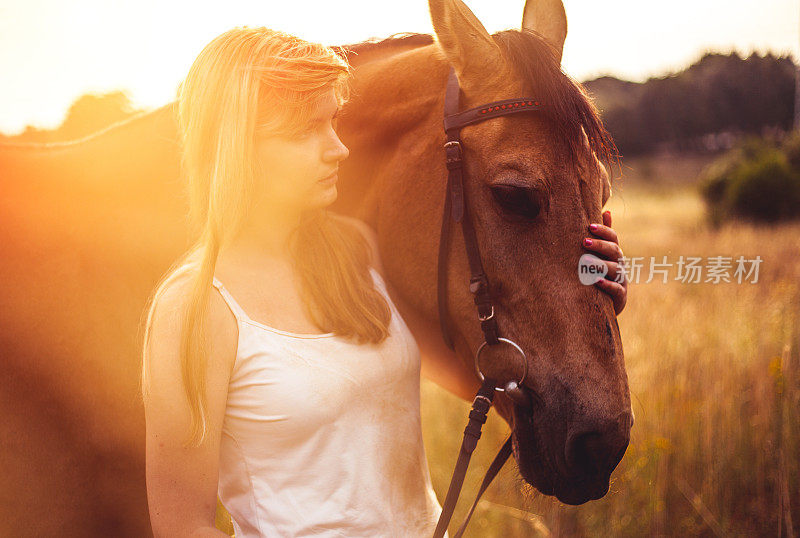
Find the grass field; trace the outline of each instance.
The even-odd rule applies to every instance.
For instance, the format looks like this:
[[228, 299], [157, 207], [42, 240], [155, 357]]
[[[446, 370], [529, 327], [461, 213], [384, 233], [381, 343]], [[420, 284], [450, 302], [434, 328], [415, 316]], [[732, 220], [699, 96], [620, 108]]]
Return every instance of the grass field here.
[[[646, 265], [638, 283], [630, 283], [628, 305], [619, 320], [636, 419], [628, 452], [612, 476], [611, 490], [605, 498], [579, 507], [566, 506], [524, 488], [513, 464], [508, 464], [481, 502], [466, 535], [473, 537], [563, 536], [793, 536], [800, 527], [800, 353], [800, 222], [768, 227], [736, 222], [712, 231], [705, 223], [703, 205], [695, 190], [695, 177], [707, 157], [663, 157], [627, 161], [608, 205], [626, 257], [644, 256]], [[469, 406], [425, 380], [423, 384], [423, 425], [425, 442], [435, 489], [443, 501]], [[670, 268], [667, 284], [658, 277], [646, 284], [650, 255], [673, 264], [682, 255], [700, 257], [724, 256], [762, 259], [757, 282], [703, 283], [683, 283], [675, 280], [677, 267]], [[451, 530], [455, 530], [465, 514], [484, 471], [508, 432], [504, 423], [493, 411], [471, 466]]]

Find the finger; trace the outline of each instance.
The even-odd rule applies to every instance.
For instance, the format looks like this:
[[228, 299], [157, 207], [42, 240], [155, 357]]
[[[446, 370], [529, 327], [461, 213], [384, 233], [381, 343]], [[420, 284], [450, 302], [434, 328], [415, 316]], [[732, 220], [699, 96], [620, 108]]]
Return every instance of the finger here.
[[618, 262], [622, 258], [624, 257], [621, 249], [617, 243], [594, 238], [585, 238], [582, 244], [584, 248], [588, 249], [601, 256], [603, 256], [607, 259]]
[[593, 231], [590, 224], [589, 229], [590, 233], [602, 238], [619, 244], [618, 236], [616, 232], [611, 228], [605, 225], [601, 224], [594, 224], [595, 228]]
[[618, 282], [623, 285], [626, 285], [628, 279], [626, 271], [623, 270], [623, 264], [618, 263], [613, 261], [602, 261], [608, 268], [605, 278]]
[[603, 213], [603, 222], [605, 226], [611, 227], [612, 225], [611, 213], [609, 209]]
[[597, 287], [609, 295], [612, 299], [614, 305], [615, 313], [618, 314], [624, 309], [627, 297], [627, 290], [619, 283], [603, 278], [601, 278], [593, 284]]

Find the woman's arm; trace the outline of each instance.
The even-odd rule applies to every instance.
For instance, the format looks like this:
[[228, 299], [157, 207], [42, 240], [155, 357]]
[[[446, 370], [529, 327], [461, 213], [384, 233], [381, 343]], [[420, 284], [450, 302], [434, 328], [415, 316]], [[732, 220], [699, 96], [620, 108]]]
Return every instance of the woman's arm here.
[[206, 379], [209, 417], [207, 438], [199, 447], [183, 448], [183, 442], [187, 439], [191, 422], [189, 404], [184, 392], [179, 354], [181, 326], [181, 304], [185, 297], [184, 291], [180, 285], [176, 285], [166, 291], [156, 306], [152, 327], [149, 368], [149, 392], [145, 400], [146, 434], [146, 474], [147, 492], [152, 529], [155, 536], [182, 537], [228, 536], [214, 527], [218, 483], [219, 445], [222, 420], [224, 416], [230, 372], [236, 353], [238, 334], [235, 319], [218, 293], [212, 293], [208, 319], [210, 350]]

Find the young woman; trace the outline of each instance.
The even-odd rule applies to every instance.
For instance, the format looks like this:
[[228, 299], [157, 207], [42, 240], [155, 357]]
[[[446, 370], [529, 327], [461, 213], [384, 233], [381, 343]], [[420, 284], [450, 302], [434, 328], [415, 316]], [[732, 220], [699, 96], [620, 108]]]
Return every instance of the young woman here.
[[144, 340], [142, 383], [145, 404], [147, 494], [155, 536], [225, 536], [213, 526], [217, 496], [230, 512], [237, 538], [303, 536], [432, 536], [440, 510], [431, 484], [422, 442], [419, 407], [419, 347], [386, 292], [372, 232], [360, 221], [335, 215], [325, 210], [337, 197], [337, 166], [349, 153], [335, 133], [336, 114], [347, 95], [348, 66], [332, 49], [264, 28], [235, 28], [215, 38], [198, 56], [181, 87], [178, 108], [192, 219], [199, 240], [159, 283], [149, 307]]
[[146, 460], [148, 497], [153, 531], [158, 536], [223, 536], [213, 527], [217, 495], [231, 514], [237, 538], [264, 536], [431, 536], [440, 510], [432, 488], [422, 444], [419, 410], [419, 353], [413, 338], [388, 297], [362, 223], [323, 211], [337, 198], [337, 166], [349, 153], [334, 131], [337, 111], [345, 98], [349, 66], [329, 48], [263, 28], [237, 28], [218, 36], [199, 54], [181, 88], [178, 105], [185, 171], [189, 181], [191, 215], [200, 240], [158, 285], [150, 307], [145, 334], [143, 377], [147, 433]]

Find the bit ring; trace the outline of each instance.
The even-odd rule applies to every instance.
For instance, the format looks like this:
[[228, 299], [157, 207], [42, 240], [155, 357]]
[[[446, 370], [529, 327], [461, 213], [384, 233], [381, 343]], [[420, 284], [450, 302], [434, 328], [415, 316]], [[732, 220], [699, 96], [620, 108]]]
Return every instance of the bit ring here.
[[[515, 348], [522, 356], [524, 368], [521, 379], [516, 383], [521, 387], [528, 374], [528, 364], [526, 355], [519, 345], [508, 339], [500, 337], [497, 340], [508, 344]], [[485, 340], [479, 347], [475, 355], [475, 370], [481, 382], [484, 382], [485, 378], [480, 369], [479, 360], [480, 355], [485, 346], [490, 345]], [[495, 387], [495, 390], [499, 392], [504, 392], [505, 388]]]

